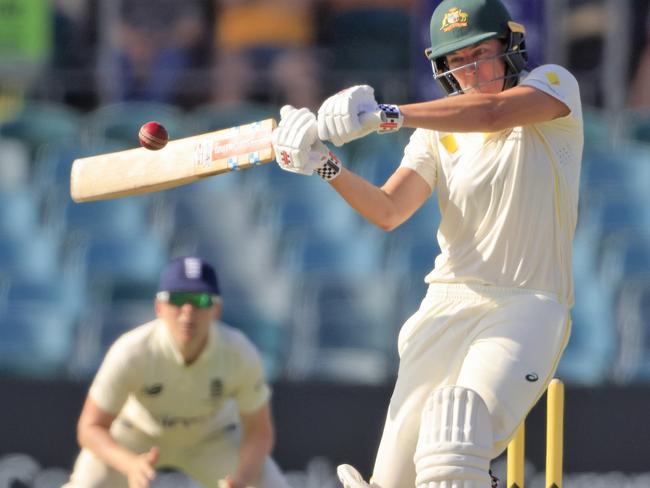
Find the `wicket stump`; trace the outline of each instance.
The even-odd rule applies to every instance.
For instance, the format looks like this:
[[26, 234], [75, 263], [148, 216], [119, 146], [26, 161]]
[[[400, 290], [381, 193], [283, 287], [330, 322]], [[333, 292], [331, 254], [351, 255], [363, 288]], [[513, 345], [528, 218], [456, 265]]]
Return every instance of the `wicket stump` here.
[[[546, 488], [562, 488], [563, 456], [563, 428], [564, 396], [564, 385], [559, 379], [555, 378], [550, 383], [547, 390], [547, 415], [546, 438]], [[523, 421], [507, 448], [507, 488], [524, 488], [525, 474], [525, 420]]]

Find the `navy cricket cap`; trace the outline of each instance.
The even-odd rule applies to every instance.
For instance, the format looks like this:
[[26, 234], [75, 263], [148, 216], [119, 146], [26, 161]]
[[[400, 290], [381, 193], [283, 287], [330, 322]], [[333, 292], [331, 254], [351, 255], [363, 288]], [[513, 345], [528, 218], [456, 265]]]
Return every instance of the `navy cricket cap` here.
[[177, 292], [189, 292], [210, 293], [214, 295], [219, 295], [219, 288], [216, 274], [214, 268], [208, 263], [197, 257], [188, 256], [175, 258], [166, 266], [161, 275], [158, 291]]

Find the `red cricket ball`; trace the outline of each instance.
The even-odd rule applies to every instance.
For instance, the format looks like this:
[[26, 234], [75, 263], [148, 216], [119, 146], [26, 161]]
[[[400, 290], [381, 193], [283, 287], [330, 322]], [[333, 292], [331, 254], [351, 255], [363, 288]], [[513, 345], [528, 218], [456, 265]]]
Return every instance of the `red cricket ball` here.
[[150, 121], [142, 125], [138, 134], [140, 145], [150, 150], [158, 150], [163, 148], [167, 144], [169, 137], [168, 133], [164, 126], [158, 122], [154, 121]]

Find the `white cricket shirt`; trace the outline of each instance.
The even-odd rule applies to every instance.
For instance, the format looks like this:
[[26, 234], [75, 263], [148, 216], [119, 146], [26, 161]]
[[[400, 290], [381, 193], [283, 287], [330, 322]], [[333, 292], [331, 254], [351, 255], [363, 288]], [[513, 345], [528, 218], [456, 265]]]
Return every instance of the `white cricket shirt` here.
[[261, 360], [254, 346], [242, 333], [222, 323], [212, 323], [206, 347], [194, 363], [186, 365], [163, 321], [158, 319], [135, 328], [120, 337], [110, 348], [91, 386], [89, 394], [101, 409], [118, 416], [150, 436], [156, 437], [160, 445], [184, 446], [193, 444], [227, 425], [238, 421], [237, 412], [249, 413], [261, 408], [270, 398], [270, 389], [265, 380]]
[[434, 268], [425, 278], [426, 282], [461, 282], [525, 288], [552, 293], [569, 306], [573, 303], [571, 248], [577, 217], [579, 181], [583, 144], [583, 124], [579, 89], [576, 79], [565, 69], [556, 65], [544, 65], [531, 71], [520, 84], [534, 87], [563, 102], [570, 110], [570, 114], [559, 119], [496, 133], [447, 133], [417, 128], [406, 147], [401, 165], [417, 172], [438, 195], [441, 219], [437, 237], [441, 252], [436, 258]]

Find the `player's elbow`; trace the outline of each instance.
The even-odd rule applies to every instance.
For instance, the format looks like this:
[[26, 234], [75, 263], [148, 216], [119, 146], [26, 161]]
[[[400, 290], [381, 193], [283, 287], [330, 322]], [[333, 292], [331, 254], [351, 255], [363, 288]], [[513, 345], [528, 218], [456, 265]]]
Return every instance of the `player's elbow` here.
[[391, 204], [384, 207], [384, 208], [377, 211], [371, 220], [372, 223], [380, 229], [386, 232], [390, 232], [399, 226], [405, 220], [400, 214], [395, 205]]
[[389, 217], [385, 219], [376, 219], [373, 223], [374, 225], [383, 231], [388, 232], [392, 231], [399, 226], [401, 222], [396, 219]]
[[502, 98], [497, 95], [485, 95], [487, 103], [481, 112], [480, 117], [481, 130], [484, 132], [499, 132], [513, 127], [516, 125], [513, 121], [513, 115]]

